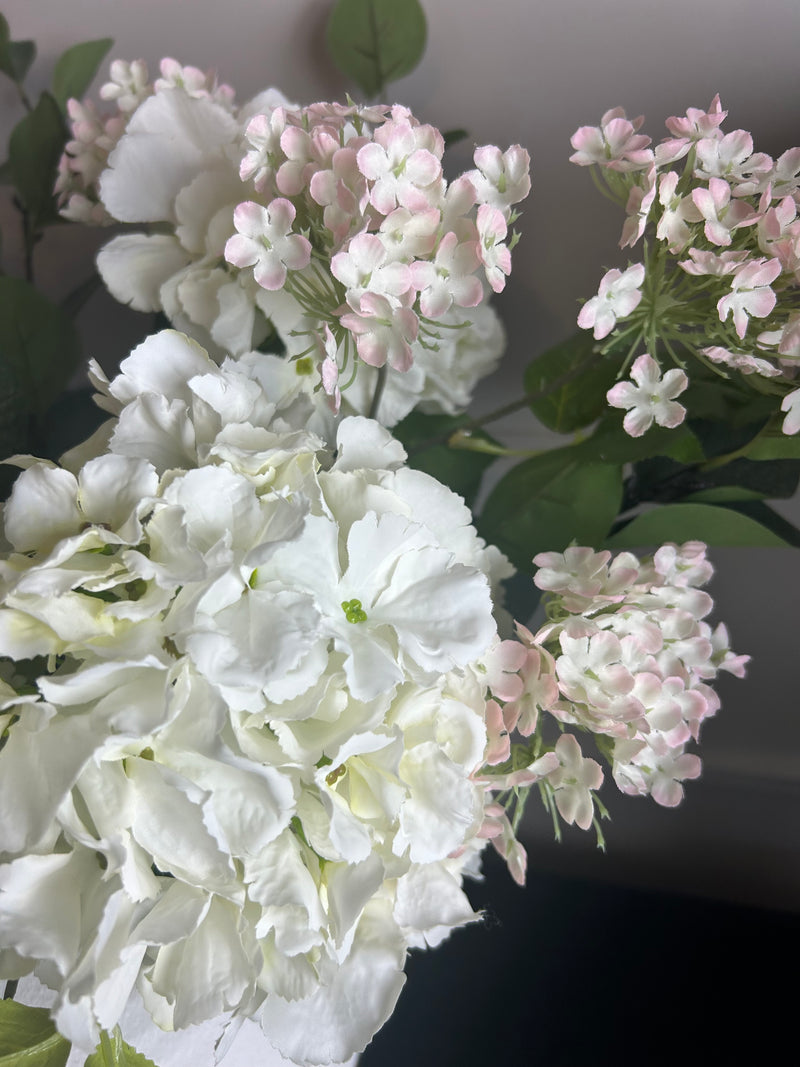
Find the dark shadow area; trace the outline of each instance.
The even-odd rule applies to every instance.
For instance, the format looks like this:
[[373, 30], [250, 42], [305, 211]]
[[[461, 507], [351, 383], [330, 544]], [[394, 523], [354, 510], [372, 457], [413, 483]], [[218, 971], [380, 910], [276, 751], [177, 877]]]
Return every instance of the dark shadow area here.
[[527, 889], [518, 889], [493, 854], [486, 861], [487, 879], [469, 890], [474, 905], [485, 910], [485, 922], [460, 931], [434, 952], [413, 952], [407, 968], [408, 980], [395, 1013], [364, 1054], [359, 1067], [527, 1067], [602, 1067], [631, 1063], [675, 1067], [769, 1062], [794, 1044], [797, 997], [793, 962], [800, 944], [800, 916], [650, 891], [628, 889], [529, 870]]

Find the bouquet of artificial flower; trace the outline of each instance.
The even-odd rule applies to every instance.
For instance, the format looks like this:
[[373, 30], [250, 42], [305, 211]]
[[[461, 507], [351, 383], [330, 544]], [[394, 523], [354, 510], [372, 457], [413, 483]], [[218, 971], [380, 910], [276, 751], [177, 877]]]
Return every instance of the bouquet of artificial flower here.
[[[620, 503], [627, 455], [601, 416], [602, 461], [585, 464], [614, 506], [592, 507], [592, 530], [622, 552], [580, 546], [581, 504], [570, 500], [569, 529], [525, 525], [533, 511], [559, 516], [555, 483], [571, 498], [581, 441], [545, 459], [531, 455], [497, 487], [478, 521], [461, 494], [434, 475], [443, 442], [460, 458], [450, 482], [474, 487], [474, 464], [504, 450], [458, 414], [502, 350], [502, 331], [487, 298], [505, 287], [517, 204], [529, 193], [528, 155], [520, 146], [476, 148], [473, 169], [448, 182], [442, 175], [443, 134], [399, 106], [294, 105], [272, 88], [243, 105], [212, 76], [167, 58], [152, 85], [143, 62], [115, 62], [99, 96], [116, 109], [104, 115], [89, 102], [63, 101], [72, 125], [55, 186], [63, 215], [89, 225], [132, 224], [100, 249], [97, 269], [113, 296], [174, 326], [151, 334], [110, 377], [92, 360], [89, 373], [108, 421], [56, 461], [15, 455], [20, 472], [4, 508], [0, 590], [0, 975], [11, 983], [31, 974], [52, 991], [55, 1027], [74, 1048], [105, 1057], [134, 1001], [166, 1031], [221, 1019], [220, 1059], [244, 1019], [258, 1021], [269, 1044], [298, 1064], [340, 1063], [362, 1050], [396, 1005], [408, 949], [437, 945], [457, 927], [477, 920], [466, 890], [491, 844], [523, 884], [527, 859], [517, 831], [531, 789], [554, 818], [601, 835], [603, 760], [620, 790], [674, 807], [701, 764], [689, 747], [720, 703], [711, 685], [721, 669], [742, 677], [747, 657], [732, 654], [724, 625], [710, 626], [706, 546], [696, 538], [668, 538], [653, 554], [633, 554], [636, 521]], [[706, 367], [758, 372], [792, 416], [793, 161], [737, 163], [732, 205], [708, 161], [732, 157], [712, 109], [655, 156], [620, 112], [574, 137], [579, 162], [598, 162], [628, 207], [625, 246], [655, 225], [662, 246], [643, 264], [609, 274], [579, 316], [621, 375], [643, 342], [630, 383], [608, 389], [609, 404], [628, 408], [627, 434], [681, 424], [682, 368], [658, 375], [658, 341], [677, 359], [678, 340]], [[503, 585], [517, 565], [531, 574], [528, 597], [542, 596], [541, 613], [508, 611]], [[493, 505], [524, 478], [537, 491], [500, 530]], [[575, 372], [560, 366], [525, 399], [535, 410]], [[595, 388], [567, 430], [595, 423], [608, 390]], [[767, 319], [755, 356], [730, 339], [728, 317], [742, 343], [751, 317]], [[719, 345], [699, 347], [709, 298], [718, 310]], [[684, 426], [681, 457], [702, 446]], [[752, 259], [745, 234], [758, 234], [763, 257]], [[663, 168], [686, 156], [684, 177]], [[769, 288], [780, 274], [784, 303]]]

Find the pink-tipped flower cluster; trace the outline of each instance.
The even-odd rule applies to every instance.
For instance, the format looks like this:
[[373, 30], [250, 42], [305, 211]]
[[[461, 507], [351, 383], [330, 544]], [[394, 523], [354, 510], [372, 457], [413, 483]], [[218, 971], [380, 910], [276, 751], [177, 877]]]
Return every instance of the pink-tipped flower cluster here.
[[[257, 284], [268, 290], [284, 289], [306, 314], [309, 353], [327, 326], [337, 341], [339, 372], [344, 371], [353, 350], [368, 365], [406, 371], [412, 366], [414, 341], [435, 348], [442, 318], [453, 308], [475, 308], [485, 299], [485, 284], [500, 293], [511, 267], [508, 225], [517, 217], [513, 207], [530, 191], [528, 152], [516, 145], [504, 153], [491, 145], [475, 150], [476, 169], [448, 183], [442, 173], [443, 137], [433, 126], [422, 124], [404, 107], [370, 107], [316, 104], [302, 108], [279, 107], [253, 116], [245, 132], [248, 148], [240, 166], [240, 178], [253, 183], [256, 197], [238, 206], [233, 217], [237, 231], [224, 248], [228, 263], [243, 270], [253, 269]], [[326, 390], [333, 390], [333, 375], [327, 373]], [[288, 258], [281, 251], [292, 240]]]
[[[782, 431], [798, 433], [800, 423], [792, 414], [797, 404], [795, 383], [800, 362], [800, 148], [791, 148], [776, 159], [754, 149], [752, 136], [746, 130], [722, 131], [725, 112], [717, 95], [707, 110], [690, 108], [685, 116], [666, 119], [669, 135], [654, 147], [640, 130], [644, 119], [629, 120], [620, 107], [605, 113], [598, 127], [582, 127], [572, 136], [573, 163], [596, 166], [608, 190], [626, 211], [620, 246], [633, 248], [644, 236], [644, 262], [605, 274], [598, 293], [582, 307], [578, 323], [600, 340], [609, 337], [604, 353], [616, 347], [624, 331], [623, 369], [641, 346], [649, 345], [652, 359], [673, 362], [681, 348], [723, 377], [757, 375], [759, 392], [773, 394], [787, 413]], [[660, 342], [658, 352], [652, 351], [654, 337]]]
[[[302, 108], [271, 88], [242, 103], [212, 75], [165, 58], [152, 85], [144, 63], [115, 61], [99, 96], [117, 107], [111, 117], [102, 117], [91, 103], [69, 102], [74, 134], [61, 161], [57, 190], [65, 217], [91, 224], [126, 223], [135, 226], [108, 242], [98, 255], [98, 271], [111, 294], [137, 310], [160, 313], [220, 359], [241, 356], [272, 343], [289, 357], [308, 390], [315, 386], [322, 407], [366, 414], [381, 396], [381, 420], [392, 426], [417, 404], [452, 413], [466, 405], [476, 380], [493, 369], [502, 348], [502, 331], [486, 297], [503, 289], [510, 270], [516, 204], [530, 192], [529, 155], [521, 146], [476, 148], [473, 169], [449, 183], [441, 172], [445, 140], [436, 128], [420, 123], [406, 108], [318, 103]], [[377, 375], [383, 366], [401, 374]]]
[[[705, 620], [714, 604], [702, 588], [714, 573], [700, 541], [681, 545], [665, 544], [651, 557], [640, 559], [627, 551], [617, 555], [577, 546], [536, 556], [535, 585], [545, 593], [547, 621], [534, 633], [517, 623], [517, 641], [506, 641], [494, 649], [486, 670], [492, 695], [487, 714], [489, 772], [483, 778], [493, 790], [512, 790], [515, 803], [519, 791], [536, 783], [549, 810], [585, 830], [595, 824], [596, 791], [604, 778], [599, 762], [585, 755], [575, 733], [593, 735], [599, 755], [609, 763], [618, 788], [628, 795], [650, 795], [662, 806], [676, 806], [683, 798], [682, 782], [700, 775], [700, 759], [686, 747], [698, 740], [701, 723], [719, 709], [720, 700], [710, 685], [721, 670], [742, 677], [749, 657], [731, 653], [724, 624], [713, 629]], [[501, 807], [488, 811], [485, 831], [506, 858], [515, 877], [524, 871], [524, 853], [514, 836], [512, 822]]]

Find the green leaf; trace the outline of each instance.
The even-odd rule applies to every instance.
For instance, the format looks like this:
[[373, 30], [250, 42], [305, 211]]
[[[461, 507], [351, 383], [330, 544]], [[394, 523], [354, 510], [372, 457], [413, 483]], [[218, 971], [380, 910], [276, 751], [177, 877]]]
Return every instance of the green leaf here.
[[[495, 460], [495, 456], [450, 447], [446, 444], [427, 445], [430, 441], [448, 437], [470, 422], [466, 416], [429, 415], [413, 412], [394, 427], [392, 433], [408, 451], [410, 465], [435, 477], [464, 498], [467, 504], [471, 506], [478, 492], [484, 472]], [[475, 433], [475, 437], [493, 444], [494, 440], [485, 433]]]
[[61, 55], [56, 64], [53, 77], [53, 96], [61, 109], [65, 113], [67, 101], [71, 98], [80, 98], [85, 93], [95, 76], [101, 63], [113, 45], [113, 41], [110, 37], [77, 44], [68, 49]]
[[427, 33], [426, 18], [418, 0], [337, 0], [330, 17], [327, 29], [327, 43], [332, 58], [341, 71], [355, 82], [369, 98], [381, 93], [388, 83], [408, 74], [417, 66], [424, 52]]
[[64, 1067], [69, 1056], [70, 1044], [56, 1031], [47, 1009], [30, 1007], [13, 1000], [1, 1000], [0, 1005], [0, 1067]]
[[775, 436], [765, 435], [759, 436], [752, 444], [747, 452], [747, 458], [758, 462], [766, 460], [785, 459], [800, 459], [800, 434], [792, 436], [781, 434]]
[[561, 551], [571, 543], [598, 545], [605, 539], [618, 513], [622, 495], [621, 469], [618, 465], [580, 461], [572, 449], [566, 448], [553, 451], [523, 462], [511, 470], [498, 484], [490, 495], [477, 522], [481, 535], [502, 549], [519, 569], [532, 574], [532, 557], [543, 550]]
[[793, 524], [773, 510], [769, 505], [762, 501], [751, 500], [749, 501], [731, 502], [728, 507], [757, 522], [787, 543], [795, 547], [800, 547], [800, 531]]
[[800, 461], [791, 459], [756, 462], [742, 458], [717, 466], [711, 464], [687, 466], [665, 457], [653, 457], [637, 463], [628, 484], [629, 506], [645, 501], [674, 502], [721, 487], [736, 487], [754, 492], [758, 497], [789, 498], [796, 492], [800, 478]]
[[23, 118], [12, 131], [9, 142], [9, 163], [13, 181], [22, 203], [30, 214], [34, 229], [46, 223], [60, 220], [53, 192], [58, 164], [66, 139], [66, 129], [62, 115], [54, 98], [45, 91], [40, 97], [36, 107]]
[[[530, 363], [525, 373], [524, 384], [527, 393], [537, 392], [553, 389], [548, 395], [530, 402], [530, 408], [543, 424], [556, 432], [569, 433], [590, 425], [607, 410], [606, 393], [616, 379], [617, 367], [612, 360], [602, 358], [594, 352], [595, 341], [587, 331], [579, 331], [574, 336], [550, 349]], [[552, 387], [563, 378], [569, 379], [557, 388]]]
[[[700, 442], [706, 457], [710, 459], [737, 451], [745, 446], [759, 435], [768, 421], [772, 412], [765, 411], [759, 420], [740, 424], [732, 422], [689, 418], [689, 427]], [[759, 401], [763, 398], [755, 398]]]
[[718, 486], [690, 494], [684, 498], [684, 502], [691, 503], [704, 503], [725, 505], [743, 501], [760, 500], [766, 495], [753, 490], [736, 486]]
[[50, 302], [30, 284], [21, 279], [4, 276], [0, 278], [0, 372], [10, 388], [12, 383], [18, 392], [22, 409], [41, 416], [64, 388], [80, 361], [81, 351], [77, 333], [71, 319], [59, 308]]
[[442, 132], [445, 149], [446, 150], [463, 141], [469, 138], [469, 133], [466, 129], [460, 128], [456, 128]]
[[98, 1048], [86, 1059], [84, 1067], [156, 1067], [153, 1061], [138, 1052], [125, 1042], [122, 1038], [118, 1026], [112, 1034], [104, 1033]]
[[34, 40], [22, 40], [20, 41], [9, 41], [6, 47], [5, 54], [10, 70], [4, 70], [18, 85], [23, 82], [36, 56], [36, 46]]
[[20, 87], [36, 55], [36, 47], [34, 42], [30, 40], [14, 41], [10, 40], [10, 30], [6, 20], [0, 13], [0, 70]]
[[634, 438], [626, 433], [622, 424], [622, 413], [615, 411], [605, 411], [591, 436], [576, 446], [586, 458], [616, 463], [631, 463], [658, 456], [666, 456], [685, 464], [704, 462], [705, 456], [695, 436], [685, 424], [673, 429], [654, 426], [640, 437]]
[[607, 547], [615, 549], [658, 546], [666, 542], [681, 543], [688, 540], [702, 540], [710, 545], [723, 546], [775, 547], [790, 544], [786, 538], [775, 533], [764, 524], [737, 509], [700, 503], [680, 503], [664, 505], [635, 518], [606, 541]]

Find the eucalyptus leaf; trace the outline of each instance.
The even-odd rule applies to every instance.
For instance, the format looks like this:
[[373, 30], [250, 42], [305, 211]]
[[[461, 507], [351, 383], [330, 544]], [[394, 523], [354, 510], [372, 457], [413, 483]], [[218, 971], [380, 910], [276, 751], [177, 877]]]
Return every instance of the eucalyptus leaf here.
[[677, 503], [664, 505], [636, 517], [606, 541], [606, 546], [614, 549], [658, 546], [666, 542], [682, 543], [689, 540], [701, 540], [710, 545], [746, 547], [778, 547], [790, 544], [786, 538], [775, 533], [764, 524], [734, 508], [701, 503]]
[[49, 93], [43, 92], [34, 108], [13, 128], [9, 142], [9, 164], [13, 181], [21, 202], [30, 214], [34, 229], [49, 222], [60, 221], [53, 192], [59, 162], [66, 139], [67, 132], [62, 115], [54, 98]]
[[35, 56], [36, 51], [34, 41], [11, 41], [9, 24], [4, 16], [0, 13], [0, 70], [19, 85], [24, 78]]
[[561, 551], [571, 543], [593, 545], [602, 543], [619, 511], [622, 494], [622, 470], [618, 465], [580, 461], [571, 449], [564, 448], [527, 460], [515, 467], [499, 482], [490, 495], [477, 521], [480, 534], [502, 549], [518, 569], [533, 573], [532, 557], [544, 550]]
[[[529, 406], [538, 419], [551, 430], [562, 433], [570, 433], [590, 425], [607, 410], [606, 394], [616, 379], [617, 367], [613, 360], [603, 358], [594, 352], [595, 343], [591, 335], [584, 331], [580, 331], [572, 337], [548, 350], [529, 364], [524, 376], [524, 385], [527, 393], [548, 393], [529, 402]], [[556, 388], [552, 387], [563, 379], [568, 379]]]
[[53, 77], [53, 96], [62, 111], [66, 112], [67, 101], [71, 98], [80, 98], [86, 92], [95, 76], [101, 63], [113, 45], [112, 38], [104, 38], [77, 44], [68, 49], [61, 55], [56, 64]]
[[18, 41], [9, 41], [5, 50], [10, 69], [6, 71], [18, 85], [23, 82], [37, 54], [36, 46], [34, 40], [22, 40]]
[[47, 1009], [30, 1007], [13, 1000], [1, 1000], [0, 1005], [0, 1067], [65, 1067], [70, 1051], [70, 1043], [57, 1032]]
[[[494, 455], [450, 447], [445, 443], [431, 443], [445, 440], [459, 429], [469, 424], [469, 419], [465, 416], [429, 415], [413, 412], [392, 429], [393, 434], [403, 445], [409, 454], [409, 464], [413, 467], [426, 472], [445, 484], [465, 499], [466, 503], [471, 506], [478, 492], [484, 472], [496, 460]], [[488, 434], [477, 432], [474, 437], [491, 445], [497, 444]]]
[[341, 71], [355, 82], [369, 99], [381, 93], [388, 83], [408, 74], [417, 66], [424, 52], [427, 34], [426, 18], [418, 0], [337, 0], [331, 13], [327, 29], [327, 43], [332, 58]]
[[62, 310], [48, 300], [31, 285], [22, 279], [2, 276], [0, 280], [0, 372], [19, 392], [23, 409], [39, 416], [43, 415], [67, 383], [80, 361], [81, 351], [77, 333], [71, 320]]
[[156, 1067], [153, 1061], [136, 1051], [122, 1039], [119, 1028], [116, 1028], [113, 1033], [103, 1035], [104, 1038], [93, 1053], [86, 1059], [84, 1067]]

